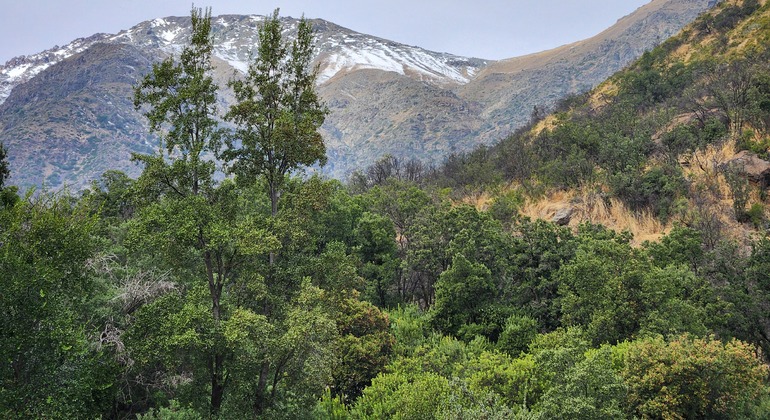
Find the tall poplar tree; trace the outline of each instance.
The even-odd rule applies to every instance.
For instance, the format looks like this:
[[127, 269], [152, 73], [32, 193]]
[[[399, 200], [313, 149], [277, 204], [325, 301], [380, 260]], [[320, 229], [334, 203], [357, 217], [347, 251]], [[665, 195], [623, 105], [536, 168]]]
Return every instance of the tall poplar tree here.
[[[161, 140], [160, 154], [154, 155], [134, 155], [134, 159], [143, 162], [146, 166], [143, 176], [152, 182], [158, 181], [161, 185], [160, 193], [170, 193], [182, 197], [201, 194], [201, 189], [210, 188], [213, 182], [212, 178], [215, 168], [213, 161], [204, 161], [204, 154], [218, 152], [220, 142], [216, 105], [216, 94], [218, 87], [211, 78], [213, 43], [211, 36], [211, 9], [203, 10], [193, 8], [191, 12], [192, 33], [189, 45], [184, 47], [177, 62], [172, 56], [154, 65], [152, 71], [135, 87], [134, 104], [137, 110], [143, 110], [149, 122], [150, 131], [158, 134]], [[167, 165], [163, 150], [172, 163]]]
[[4, 144], [0, 141], [0, 191], [4, 187], [5, 183], [10, 174], [10, 171], [8, 166], [7, 157], [7, 150]]
[[[290, 44], [282, 36], [283, 29], [277, 8], [260, 28], [258, 54], [250, 65], [245, 79], [231, 82], [237, 101], [224, 117], [237, 125], [232, 138], [228, 139], [228, 149], [222, 156], [231, 163], [230, 168], [242, 181], [253, 182], [259, 176], [265, 177], [273, 217], [277, 214], [279, 197], [284, 186], [285, 176], [293, 171], [319, 162], [323, 165], [326, 161], [325, 146], [318, 130], [323, 123], [328, 111], [320, 100], [316, 91], [317, 67], [312, 67], [313, 49], [314, 44], [312, 24], [303, 17], [299, 22], [296, 39]], [[237, 148], [235, 142], [241, 142]]]
[[[229, 171], [237, 176], [237, 180], [242, 183], [254, 183], [264, 179], [271, 206], [271, 215], [274, 220], [278, 214], [278, 202], [288, 174], [318, 162], [323, 165], [326, 161], [325, 146], [318, 130], [323, 123], [328, 111], [320, 100], [316, 91], [317, 67], [312, 66], [314, 40], [312, 24], [303, 17], [298, 24], [296, 38], [291, 43], [283, 37], [283, 28], [277, 8], [271, 16], [266, 18], [258, 33], [258, 51], [244, 79], [231, 81], [230, 85], [235, 93], [236, 103], [230, 107], [225, 119], [235, 124], [236, 128], [227, 139], [227, 148], [222, 155], [225, 161], [229, 163]], [[261, 416], [269, 404], [268, 379], [272, 365], [266, 359], [259, 370], [254, 399], [254, 413]], [[270, 319], [282, 318], [279, 309], [267, 304], [260, 311]], [[272, 269], [276, 264], [276, 252], [269, 252], [269, 264]]]

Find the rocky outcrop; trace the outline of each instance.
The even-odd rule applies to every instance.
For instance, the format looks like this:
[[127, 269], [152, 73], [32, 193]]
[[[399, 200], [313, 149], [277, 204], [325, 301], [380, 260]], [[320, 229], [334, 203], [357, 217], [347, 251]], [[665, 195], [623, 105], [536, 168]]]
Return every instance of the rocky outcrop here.
[[556, 224], [560, 226], [567, 226], [570, 222], [572, 218], [574, 211], [574, 207], [565, 207], [557, 210], [554, 216], [551, 221]]
[[745, 176], [752, 182], [759, 184], [763, 188], [770, 186], [770, 162], [760, 158], [755, 154], [745, 150], [738, 153], [732, 158], [725, 162], [722, 166], [723, 170], [731, 169], [736, 170]]

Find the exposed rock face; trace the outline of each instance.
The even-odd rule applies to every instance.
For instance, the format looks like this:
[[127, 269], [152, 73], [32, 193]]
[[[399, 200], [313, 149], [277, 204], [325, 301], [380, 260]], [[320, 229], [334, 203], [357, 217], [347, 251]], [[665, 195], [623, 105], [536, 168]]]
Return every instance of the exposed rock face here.
[[11, 182], [24, 186], [39, 185], [56, 188], [66, 184], [78, 188], [105, 171], [116, 167], [137, 175], [138, 168], [130, 162], [131, 152], [151, 152], [154, 148], [144, 122], [133, 110], [132, 87], [151, 67], [153, 59], [134, 46], [123, 44], [106, 44], [98, 43], [79, 54], [51, 66], [29, 81], [16, 87], [10, 97], [0, 107], [2, 141], [9, 146], [9, 160], [12, 170]]
[[754, 153], [745, 150], [738, 153], [731, 159], [724, 163], [723, 168], [734, 168], [742, 173], [751, 181], [759, 184], [764, 188], [770, 185], [770, 162], [767, 161], [760, 158]]
[[[368, 166], [384, 154], [436, 162], [451, 152], [469, 150], [481, 143], [495, 143], [529, 118], [533, 105], [549, 105], [566, 94], [588, 89], [678, 30], [708, 7], [709, 0], [654, 0], [597, 37], [542, 53], [498, 62], [433, 52], [354, 32], [323, 20], [312, 21], [317, 32], [317, 63], [320, 69], [318, 89], [332, 111], [322, 129], [330, 161], [323, 172], [344, 179], [352, 170]], [[37, 54], [13, 59], [0, 67], [0, 142], [8, 146], [12, 183], [24, 187], [44, 184], [55, 189], [67, 184], [78, 190], [107, 169], [119, 169], [135, 174], [139, 169], [127, 159], [132, 151], [146, 152], [157, 147], [156, 141], [147, 133], [145, 119], [132, 107], [132, 86], [151, 68], [151, 64], [179, 51], [189, 35], [189, 18], [173, 17], [144, 22], [118, 34], [98, 34]], [[215, 41], [215, 80], [222, 86], [245, 72], [256, 43], [261, 16], [226, 15], [214, 18], [212, 30]], [[232, 101], [232, 93], [223, 88], [220, 100], [223, 111]], [[284, 18], [288, 37], [296, 28], [296, 20]]]

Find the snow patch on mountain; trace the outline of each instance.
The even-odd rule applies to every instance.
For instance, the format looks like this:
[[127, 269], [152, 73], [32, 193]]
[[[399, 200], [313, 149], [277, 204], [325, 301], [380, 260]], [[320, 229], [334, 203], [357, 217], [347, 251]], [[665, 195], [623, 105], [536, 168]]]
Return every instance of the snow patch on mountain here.
[[182, 28], [174, 28], [176, 29], [168, 30], [161, 32], [161, 36], [165, 41], [170, 43], [173, 42], [180, 33], [182, 30]]
[[349, 31], [348, 33], [338, 32], [323, 40], [320, 45], [321, 67], [319, 75], [319, 83], [323, 83], [340, 73], [362, 69], [373, 69], [392, 72], [417, 78], [423, 81], [444, 86], [454, 84], [467, 84], [478, 70], [488, 63], [484, 60], [467, 58], [444, 53], [438, 53]]

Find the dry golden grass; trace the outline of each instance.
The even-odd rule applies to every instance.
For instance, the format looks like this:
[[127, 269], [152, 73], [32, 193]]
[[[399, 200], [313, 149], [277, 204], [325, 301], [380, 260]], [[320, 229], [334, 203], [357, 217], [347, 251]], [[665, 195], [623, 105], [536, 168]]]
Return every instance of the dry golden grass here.
[[557, 126], [558, 118], [554, 114], [550, 114], [536, 124], [531, 131], [536, 135], [546, 130], [552, 130]]
[[648, 212], [635, 212], [631, 210], [622, 202], [615, 198], [607, 198], [606, 195], [591, 188], [583, 188], [578, 190], [560, 191], [554, 192], [538, 200], [529, 200], [520, 210], [521, 214], [531, 218], [551, 220], [560, 209], [573, 208], [572, 216], [569, 226], [574, 229], [583, 222], [598, 224], [617, 231], [628, 231], [634, 235], [634, 244], [638, 245], [646, 241], [656, 241], [669, 229]]
[[[631, 210], [621, 201], [615, 198], [607, 198], [605, 194], [590, 188], [550, 192], [536, 199], [529, 198], [519, 210], [520, 215], [535, 219], [552, 220], [558, 211], [567, 208], [573, 208], [570, 226], [574, 231], [583, 221], [598, 224], [617, 231], [628, 231], [634, 235], [633, 243], [638, 246], [645, 241], [653, 241], [657, 240], [668, 231], [669, 227], [660, 222], [648, 212], [635, 212]], [[499, 189], [498, 193], [487, 191], [475, 192], [464, 197], [455, 203], [470, 205], [481, 211], [486, 211], [499, 193], [505, 193], [518, 188], [517, 184], [509, 184]]]
[[469, 205], [475, 207], [478, 211], [483, 211], [487, 210], [493, 199], [492, 195], [489, 191], [485, 190], [480, 192], [475, 192], [460, 199], [460, 203]]
[[730, 197], [730, 189], [724, 178], [720, 173], [720, 167], [735, 155], [735, 149], [736, 145], [735, 141], [726, 141], [719, 145], [710, 145], [703, 149], [696, 152], [689, 156], [683, 157], [679, 160], [683, 163], [683, 171], [685, 176], [695, 185], [703, 185], [707, 186], [718, 195], [724, 197]]
[[593, 90], [589, 99], [589, 105], [592, 110], [596, 111], [600, 110], [608, 104], [619, 92], [619, 85], [611, 78], [602, 83]]
[[[757, 233], [750, 226], [738, 223], [734, 216], [733, 203], [731, 190], [724, 176], [718, 168], [735, 156], [735, 141], [727, 141], [720, 145], [710, 145], [705, 149], [697, 152], [686, 159], [686, 163], [683, 167], [685, 176], [690, 180], [690, 197], [700, 196], [702, 201], [705, 200], [711, 208], [710, 209], [718, 218], [722, 225], [725, 236], [742, 243]], [[749, 203], [762, 203], [758, 188], [752, 188], [749, 199]], [[689, 208], [695, 210], [698, 204], [691, 200]], [[683, 217], [689, 217], [686, 213]]]

